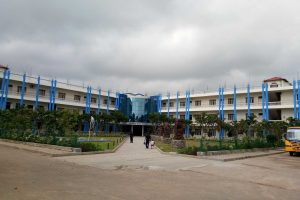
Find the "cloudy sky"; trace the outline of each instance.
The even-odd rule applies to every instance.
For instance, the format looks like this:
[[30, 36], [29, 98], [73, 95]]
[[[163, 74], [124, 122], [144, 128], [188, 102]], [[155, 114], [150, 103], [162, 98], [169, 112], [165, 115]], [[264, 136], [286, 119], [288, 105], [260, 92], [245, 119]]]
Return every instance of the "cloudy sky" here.
[[191, 89], [196, 91], [216, 89], [220, 84], [230, 88], [235, 83], [239, 86], [245, 85], [249, 81], [254, 84], [259, 84], [261, 80], [274, 76], [281, 76], [291, 80], [297, 77], [300, 67], [300, 0], [292, 0], [180, 0], [57, 0], [45, 1], [31, 0], [0, 0], [0, 63], [11, 67], [12, 72], [25, 73], [81, 82], [105, 89], [153, 94], [153, 93]]

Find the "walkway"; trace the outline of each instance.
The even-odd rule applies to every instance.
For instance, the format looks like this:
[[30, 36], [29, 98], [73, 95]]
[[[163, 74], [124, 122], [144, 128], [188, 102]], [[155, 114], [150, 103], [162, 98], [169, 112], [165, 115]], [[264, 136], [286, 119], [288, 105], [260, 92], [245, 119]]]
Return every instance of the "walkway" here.
[[130, 143], [128, 139], [119, 150], [114, 153], [89, 155], [73, 156], [59, 157], [54, 159], [64, 160], [69, 162], [96, 167], [104, 169], [132, 169], [169, 170], [177, 170], [198, 167], [203, 167], [210, 163], [217, 162], [215, 161], [206, 160], [195, 158], [185, 157], [161, 154], [157, 149], [146, 149], [143, 143], [144, 139], [143, 137], [134, 137], [134, 143]]

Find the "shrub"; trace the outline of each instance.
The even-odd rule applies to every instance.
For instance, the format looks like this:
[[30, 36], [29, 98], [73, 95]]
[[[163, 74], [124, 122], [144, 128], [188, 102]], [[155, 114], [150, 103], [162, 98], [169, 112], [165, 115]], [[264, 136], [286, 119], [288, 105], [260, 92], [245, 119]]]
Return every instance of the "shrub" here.
[[187, 147], [179, 149], [176, 151], [180, 154], [195, 155], [197, 155], [197, 151], [200, 150], [196, 147], [195, 146], [191, 147]]
[[95, 143], [89, 142], [82, 142], [84, 143], [80, 143], [80, 147], [81, 147], [83, 152], [94, 151], [101, 151], [102, 149], [100, 146]]

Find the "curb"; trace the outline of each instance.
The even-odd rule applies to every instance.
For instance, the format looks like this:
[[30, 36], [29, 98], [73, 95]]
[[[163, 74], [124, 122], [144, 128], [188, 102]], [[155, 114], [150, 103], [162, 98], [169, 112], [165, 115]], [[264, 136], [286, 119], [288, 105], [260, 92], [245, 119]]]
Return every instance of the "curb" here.
[[[281, 154], [286, 152], [278, 150], [276, 151], [278, 152], [273, 152], [257, 155], [252, 155], [242, 156], [231, 158], [223, 158], [225, 159], [220, 158], [216, 158], [213, 156], [196, 156], [183, 154], [179, 154], [176, 152], [164, 152], [159, 148], [156, 145], [156, 148], [161, 154], [168, 155], [183, 157], [185, 157], [197, 159], [202, 159], [218, 161], [224, 162], [228, 162], [232, 161], [245, 159], [259, 157], [267, 156], [272, 155]], [[243, 152], [246, 153], [250, 153], [248, 152]], [[260, 151], [255, 151], [258, 152]], [[228, 153], [227, 155], [229, 155]]]
[[[1, 144], [0, 145], [13, 148], [16, 149], [24, 150], [30, 152], [37, 153], [53, 157], [71, 156], [84, 155], [103, 154], [109, 153], [113, 153], [117, 151], [128, 139], [128, 137], [126, 137], [121, 143], [112, 150], [104, 151], [83, 152], [72, 152], [70, 151], [66, 153], [56, 154], [31, 149], [25, 148], [18, 146], [14, 146], [6, 144], [5, 143]], [[63, 151], [65, 150], [62, 150], [64, 147], [61, 149], [59, 149], [61, 146], [51, 145], [59, 148], [51, 148], [51, 146], [46, 144], [45, 145], [38, 143], [30, 143], [19, 141], [10, 140], [4, 139], [0, 139], [0, 141], [13, 144], [20, 144], [29, 146], [33, 147], [37, 147], [47, 149], [59, 150]], [[67, 148], [73, 148], [71, 147], [65, 147]]]
[[83, 152], [76, 152], [72, 153], [60, 154], [53, 154], [50, 156], [55, 157], [71, 156], [88, 155], [102, 154], [115, 153], [128, 139], [128, 137], [127, 137], [120, 143], [119, 144], [119, 145], [112, 150], [104, 151], [99, 151]]

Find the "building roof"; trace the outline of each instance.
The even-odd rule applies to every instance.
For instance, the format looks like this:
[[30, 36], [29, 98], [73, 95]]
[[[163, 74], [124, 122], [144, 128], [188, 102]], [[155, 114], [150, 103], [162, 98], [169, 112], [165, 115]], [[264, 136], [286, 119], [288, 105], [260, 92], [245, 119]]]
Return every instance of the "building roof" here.
[[279, 81], [281, 81], [282, 80], [288, 83], [289, 83], [288, 80], [281, 77], [274, 77], [264, 80], [264, 82]]
[[0, 64], [0, 69], [6, 69], [7, 70], [9, 68], [5, 66]]

